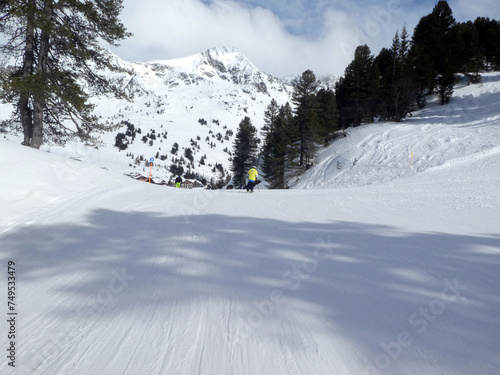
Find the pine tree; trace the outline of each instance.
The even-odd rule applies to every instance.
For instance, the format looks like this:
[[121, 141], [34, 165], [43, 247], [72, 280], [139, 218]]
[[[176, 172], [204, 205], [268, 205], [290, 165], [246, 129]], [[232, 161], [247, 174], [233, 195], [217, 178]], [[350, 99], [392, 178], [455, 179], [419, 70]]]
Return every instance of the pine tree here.
[[264, 113], [264, 125], [262, 129], [262, 135], [265, 137], [269, 131], [270, 131], [274, 124], [278, 116], [280, 108], [279, 107], [275, 99], [272, 99], [270, 103], [267, 107], [265, 112]]
[[409, 35], [407, 30], [406, 25], [404, 25], [400, 36], [399, 53], [400, 59], [402, 60], [401, 63], [404, 63], [404, 60], [407, 56], [410, 48], [410, 44]]
[[489, 18], [479, 17], [473, 22], [478, 32], [481, 46], [480, 45], [481, 53], [485, 59], [485, 69], [491, 69], [500, 70], [500, 21], [494, 20], [490, 20]]
[[276, 150], [276, 130], [278, 119], [279, 107], [275, 99], [272, 99], [271, 103], [267, 107], [264, 113], [264, 125], [262, 129], [262, 133], [264, 140], [262, 151], [262, 161], [261, 170], [267, 181], [272, 178], [275, 173], [276, 169], [274, 161], [274, 157]]
[[381, 94], [377, 103], [377, 115], [384, 120], [389, 120], [391, 116], [391, 108], [390, 104], [391, 100], [390, 95], [390, 90], [393, 84], [394, 78], [394, 61], [392, 51], [386, 48], [382, 48], [382, 49], [373, 61], [378, 67], [380, 74], [380, 84]]
[[399, 73], [398, 79], [394, 86], [395, 96], [397, 99], [397, 106], [393, 120], [398, 122], [403, 120], [411, 111], [414, 107], [416, 102], [416, 96], [415, 91], [416, 84], [412, 76], [413, 67], [411, 63], [410, 54], [410, 39], [405, 25], [403, 28], [400, 37], [400, 48], [397, 55], [400, 66], [398, 71]]
[[[2, 74], [2, 95], [16, 99], [19, 118], [24, 130], [24, 144], [38, 149], [46, 137], [58, 142], [63, 142], [70, 137], [77, 135], [82, 139], [89, 139], [90, 131], [104, 128], [92, 114], [93, 107], [88, 101], [90, 94], [113, 94], [119, 96], [125, 96], [115, 84], [100, 73], [105, 69], [112, 71], [125, 71], [113, 63], [111, 55], [99, 44], [100, 39], [112, 45], [130, 35], [118, 19], [122, 6], [122, 0], [112, 0], [66, 1], [46, 0], [42, 2], [29, 0], [22, 6], [15, 0], [2, 0], [0, 4], [1, 31], [7, 36], [7, 43], [1, 47], [4, 53], [22, 63], [7, 74]], [[85, 91], [84, 85], [93, 91]]]
[[252, 123], [250, 118], [247, 116], [240, 122], [239, 127], [234, 140], [233, 157], [231, 169], [233, 176], [232, 180], [235, 185], [240, 185], [244, 184], [247, 172], [253, 164], [255, 164], [257, 159], [258, 141], [256, 136], [257, 130]]
[[485, 66], [483, 62], [485, 58], [481, 51], [481, 42], [477, 28], [470, 22], [467, 25], [467, 31], [464, 37], [465, 39], [465, 52], [462, 56], [467, 56], [469, 57], [465, 67], [463, 70], [464, 74], [470, 73], [471, 77], [473, 83], [478, 83], [480, 80], [480, 72]]
[[312, 160], [315, 156], [316, 150], [315, 144], [317, 132], [319, 126], [318, 107], [318, 103], [316, 94], [319, 84], [314, 74], [311, 70], [307, 70], [299, 78], [292, 80], [292, 85], [294, 90], [292, 100], [296, 107], [295, 112], [295, 116], [299, 131], [300, 137], [300, 156], [299, 165], [304, 168], [308, 168]]
[[411, 47], [409, 54], [409, 65], [413, 67], [413, 68], [409, 74], [414, 85], [414, 93], [418, 108], [423, 108], [426, 104], [426, 96], [431, 94], [434, 86], [434, 77], [432, 61], [422, 45], [415, 45]]
[[375, 60], [381, 75], [381, 96], [378, 106], [379, 116], [383, 119], [399, 122], [403, 120], [410, 111], [415, 101], [415, 85], [410, 75], [411, 69], [409, 63], [408, 51], [409, 45], [408, 36], [405, 26], [400, 35], [397, 31], [394, 37], [392, 46], [390, 50], [383, 49]]
[[[422, 72], [424, 77], [421, 76], [420, 80], [424, 79], [430, 92], [437, 88], [439, 94], [441, 104], [445, 104], [450, 100], [455, 80], [451, 48], [450, 31], [456, 22], [451, 9], [446, 1], [440, 0], [429, 15], [423, 17], [419, 22], [415, 28], [412, 40], [412, 49], [419, 47], [418, 54], [419, 59], [423, 57], [429, 60], [430, 68], [430, 72]], [[414, 56], [418, 56], [415, 52]]]
[[485, 57], [482, 52], [480, 34], [475, 24], [470, 21], [466, 23], [460, 23], [455, 25], [450, 32], [451, 52], [456, 71], [462, 73], [470, 78], [471, 82], [476, 83], [480, 82], [480, 71], [485, 69]]
[[[36, 4], [35, 0], [28, 0], [25, 5], [20, 7], [13, 1], [4, 0], [0, 2], [0, 32], [8, 36], [12, 36], [7, 44], [0, 46], [0, 52], [13, 56], [24, 56], [22, 65], [16, 70], [12, 72], [0, 72], [1, 85], [0, 90], [0, 95], [5, 98], [10, 102], [14, 102], [17, 95], [17, 108], [24, 133], [24, 139], [23, 144], [29, 145], [33, 136], [32, 109], [30, 106], [30, 95], [27, 89], [28, 83], [32, 76], [34, 71], [35, 57], [35, 14]], [[11, 82], [9, 82], [7, 73], [12, 74]], [[23, 26], [17, 26], [21, 22]], [[25, 35], [23, 40], [21, 35]]]
[[280, 107], [278, 115], [276, 116], [267, 133], [264, 142], [262, 154], [262, 171], [271, 189], [284, 189], [288, 187], [288, 181], [295, 173], [298, 168], [298, 163], [297, 161], [299, 153], [298, 140], [300, 139], [297, 124], [294, 118], [292, 110], [288, 102], [285, 106]]
[[319, 122], [318, 131], [318, 136], [325, 146], [326, 146], [333, 137], [334, 133], [339, 129], [339, 119], [335, 94], [331, 89], [320, 89], [317, 94]]
[[363, 122], [372, 122], [376, 109], [380, 88], [380, 73], [372, 55], [370, 49], [367, 45], [363, 45], [356, 48], [353, 61], [349, 64], [345, 71], [344, 76], [337, 82], [336, 87], [337, 104], [343, 126], [348, 125], [358, 126]]
[[[262, 162], [261, 169], [263, 174], [271, 189], [279, 188], [283, 188], [284, 182], [284, 176], [285, 164], [278, 151], [278, 144], [281, 140], [280, 137], [279, 128], [281, 119], [277, 115], [273, 117], [271, 122], [266, 114], [266, 126], [267, 130], [265, 134], [263, 147], [262, 148]], [[265, 113], [268, 113], [270, 105]]]

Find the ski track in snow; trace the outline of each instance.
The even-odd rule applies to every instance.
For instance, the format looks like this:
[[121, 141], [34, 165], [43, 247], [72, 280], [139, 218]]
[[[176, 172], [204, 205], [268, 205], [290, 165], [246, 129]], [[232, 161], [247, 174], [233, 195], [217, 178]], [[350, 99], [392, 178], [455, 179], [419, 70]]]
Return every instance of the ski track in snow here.
[[[488, 300], [492, 308], [481, 309], [485, 320], [476, 318], [476, 324], [484, 324], [495, 316], [493, 305], [499, 307], [500, 301], [491, 297], [495, 267], [481, 265], [483, 277], [469, 277], [457, 268], [461, 255], [450, 264], [428, 264], [434, 252], [454, 248], [462, 239], [444, 238], [405, 240], [409, 233], [397, 223], [395, 212], [380, 212], [388, 203], [379, 198], [358, 198], [367, 188], [344, 190], [348, 208], [330, 198], [331, 191], [317, 191], [315, 201], [324, 205], [308, 211], [311, 201], [302, 191], [256, 191], [253, 195], [242, 192], [166, 191], [138, 184], [88, 196], [90, 204], [82, 205], [82, 199], [70, 200], [37, 216], [29, 228], [41, 225], [41, 242], [23, 242], [24, 250], [16, 244], [25, 234], [3, 235], [8, 247], [17, 250], [14, 256], [25, 272], [20, 272], [23, 289], [30, 292], [19, 303], [27, 313], [24, 330], [32, 336], [20, 349], [19, 356], [33, 374], [97, 373], [102, 372], [168, 374], [345, 374], [362, 373], [384, 352], [379, 344], [396, 341], [400, 332], [414, 328], [405, 320], [413, 312], [435, 300], [444, 286], [442, 279], [453, 280], [454, 276], [468, 286], [466, 303], [450, 303], [441, 315], [470, 314]], [[464, 335], [473, 343], [473, 331], [451, 332], [444, 319], [415, 338], [423, 341], [404, 351], [384, 373], [437, 374], [444, 370], [459, 374], [474, 373], [465, 361], [464, 371], [444, 359], [460, 348]], [[119, 269], [122, 265], [131, 279], [122, 292], [109, 296], [109, 269]], [[100, 296], [104, 304], [98, 304], [87, 314], [78, 313], [78, 309], [88, 298], [95, 303]], [[434, 341], [443, 343], [448, 334], [457, 338], [448, 350], [433, 346]], [[314, 253], [321, 242], [332, 247], [331, 259], [323, 259], [324, 253]], [[179, 217], [167, 209], [181, 200], [187, 215]], [[131, 195], [138, 198], [146, 194], [156, 203], [124, 203]], [[88, 214], [102, 213], [98, 221], [78, 219], [77, 225], [65, 224]], [[484, 251], [491, 251], [499, 241], [471, 237], [468, 241], [491, 243]], [[274, 290], [281, 291], [284, 300], [273, 305], [269, 302]], [[48, 261], [46, 257], [54, 241], [63, 242]], [[363, 223], [348, 222], [350, 210], [353, 218], [364, 212]], [[87, 225], [103, 228], [103, 234], [85, 231]], [[448, 227], [435, 221], [432, 225], [437, 232]], [[463, 226], [460, 215], [449, 226]], [[349, 266], [368, 262], [354, 273]], [[48, 231], [44, 223], [63, 223]], [[69, 255], [61, 260], [63, 251], [85, 253]], [[495, 366], [492, 358], [477, 364]], [[51, 335], [61, 335], [60, 327], [64, 327], [63, 334], [56, 342]], [[392, 245], [390, 238], [404, 238]], [[367, 327], [378, 328], [379, 333], [370, 332]], [[397, 203], [402, 197], [390, 195]], [[42, 300], [51, 302], [34, 307]], [[42, 271], [43, 279], [35, 275]]]

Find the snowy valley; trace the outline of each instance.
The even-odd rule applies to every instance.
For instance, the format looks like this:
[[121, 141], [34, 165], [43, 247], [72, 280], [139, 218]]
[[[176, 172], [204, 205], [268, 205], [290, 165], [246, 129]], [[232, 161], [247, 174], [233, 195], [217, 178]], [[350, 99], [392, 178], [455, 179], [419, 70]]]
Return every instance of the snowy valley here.
[[[83, 146], [78, 142], [69, 142], [63, 149], [56, 145], [45, 144], [44, 150], [77, 158], [82, 161], [124, 173], [149, 175], [147, 162], [154, 157], [153, 176], [158, 182], [175, 177], [169, 170], [172, 164], [182, 166], [184, 171], [217, 181], [228, 177], [235, 133], [244, 116], [249, 116], [259, 131], [264, 124], [264, 112], [273, 98], [281, 105], [291, 100], [292, 88], [290, 82], [266, 74], [253, 65], [245, 56], [235, 49], [218, 47], [185, 58], [145, 63], [131, 63], [114, 56], [117, 65], [128, 70], [130, 74], [111, 74], [109, 78], [118, 80], [129, 96], [130, 101], [108, 97], [98, 97], [94, 99], [95, 113], [104, 123], [118, 125], [115, 131], [92, 135], [98, 139], [98, 150]], [[9, 105], [0, 105], [1, 120], [8, 118], [13, 107]], [[189, 148], [190, 160], [184, 155]], [[117, 142], [117, 136], [122, 138]]]
[[[452, 102], [447, 107], [432, 103], [400, 124], [382, 122], [349, 129], [347, 137], [322, 150], [315, 165], [286, 191], [259, 189], [253, 194], [235, 190], [177, 189], [137, 182], [123, 176], [128, 167], [123, 152], [145, 153], [157, 147], [135, 141], [126, 152], [111, 148], [112, 136], [100, 152], [74, 143], [65, 148], [45, 147], [41, 152], [20, 146], [15, 138], [0, 140], [0, 170], [4, 177], [0, 190], [0, 278], [3, 309], [1, 374], [176, 374], [439, 375], [500, 375], [500, 289], [500, 73], [487, 73], [480, 84], [457, 87]], [[262, 76], [266, 89], [249, 81], [249, 93], [237, 89], [238, 105], [226, 106], [223, 97], [234, 89], [231, 71], [205, 70], [177, 82], [193, 95], [172, 95], [168, 85], [177, 68], [170, 62], [170, 68], [142, 64], [143, 73], [131, 84], [140, 107], [131, 108], [110, 100], [98, 108], [102, 115], [136, 121], [143, 131], [164, 129], [169, 132], [161, 150], [170, 151], [172, 139], [187, 142], [199, 131], [202, 142], [210, 130], [222, 131], [224, 125], [237, 127], [238, 118], [247, 114], [260, 118], [270, 99], [266, 90], [286, 102], [290, 93], [285, 84]], [[8, 310], [7, 282], [13, 268], [15, 277], [14, 310]], [[146, 78], [160, 87], [152, 93], [144, 91]], [[208, 125], [197, 123], [203, 112]]]

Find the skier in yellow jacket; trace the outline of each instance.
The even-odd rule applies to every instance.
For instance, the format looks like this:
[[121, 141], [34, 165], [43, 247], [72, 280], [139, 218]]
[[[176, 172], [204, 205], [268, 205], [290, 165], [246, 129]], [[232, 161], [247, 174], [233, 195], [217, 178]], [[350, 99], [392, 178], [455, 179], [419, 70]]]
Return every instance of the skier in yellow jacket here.
[[247, 175], [248, 177], [247, 192], [251, 191], [252, 193], [258, 176], [258, 173], [255, 166], [252, 166], [250, 170], [248, 171]]

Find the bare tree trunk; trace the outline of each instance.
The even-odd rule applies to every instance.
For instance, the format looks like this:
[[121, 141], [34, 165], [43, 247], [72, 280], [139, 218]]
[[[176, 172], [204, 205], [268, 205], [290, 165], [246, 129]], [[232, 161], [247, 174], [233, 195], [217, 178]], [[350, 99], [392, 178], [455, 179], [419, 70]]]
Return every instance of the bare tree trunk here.
[[31, 144], [31, 147], [39, 149], [43, 142], [43, 118], [44, 102], [43, 93], [39, 93], [35, 95], [34, 103], [33, 128], [33, 136]]
[[[41, 31], [38, 61], [37, 80], [39, 86], [37, 91], [34, 95], [33, 114], [33, 135], [31, 147], [39, 149], [43, 142], [43, 122], [46, 105], [46, 97], [45, 90], [47, 83], [48, 62], [50, 42], [50, 25]], [[45, 1], [44, 11], [44, 15], [48, 20], [52, 20], [53, 4], [51, 0]]]
[[27, 146], [31, 145], [33, 134], [33, 125], [32, 112], [29, 106], [29, 93], [25, 91], [22, 91], [18, 103], [18, 108], [20, 115], [21, 121], [23, 128], [24, 139], [22, 144]]
[[[33, 75], [34, 51], [34, 9], [36, 6], [34, 0], [30, 0], [27, 6], [29, 10], [28, 11], [26, 26], [25, 55], [24, 55], [22, 77], [26, 79]], [[33, 134], [33, 126], [32, 111], [30, 107], [30, 92], [25, 89], [21, 91], [18, 103], [18, 108], [20, 115], [21, 122], [23, 127], [24, 139], [23, 144], [27, 146], [31, 145]]]

